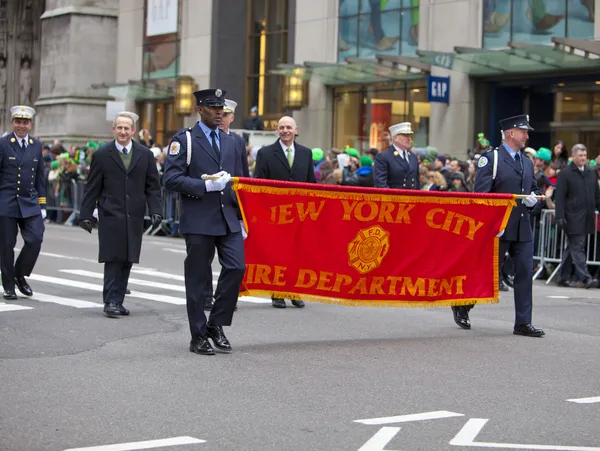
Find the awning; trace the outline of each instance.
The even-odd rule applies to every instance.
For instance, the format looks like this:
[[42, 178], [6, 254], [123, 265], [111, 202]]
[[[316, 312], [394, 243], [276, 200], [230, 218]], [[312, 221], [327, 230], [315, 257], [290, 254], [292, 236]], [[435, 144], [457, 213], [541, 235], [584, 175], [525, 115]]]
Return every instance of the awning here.
[[473, 76], [510, 75], [577, 70], [593, 71], [600, 70], [600, 42], [565, 38], [559, 38], [553, 37], [551, 45], [540, 45], [518, 42], [508, 42], [508, 48], [494, 50], [465, 47], [455, 47], [453, 52], [417, 51], [418, 57], [420, 61], [427, 64], [457, 71]]
[[417, 58], [385, 55], [376, 55], [375, 59], [347, 58], [344, 63], [325, 63], [308, 61], [301, 65], [297, 64], [279, 64], [275, 70], [270, 71], [271, 74], [287, 76], [294, 76], [306, 80], [317, 78], [324, 84], [328, 86], [334, 86], [415, 80], [425, 78], [430, 72], [430, 65], [421, 61]]
[[131, 80], [127, 83], [108, 84], [104, 83], [91, 85], [91, 89], [96, 92], [102, 92], [106, 96], [115, 98], [117, 100], [129, 100], [142, 101], [168, 99], [175, 97], [175, 81], [167, 80], [162, 80], [158, 83], [156, 80], [148, 81], [143, 81]]

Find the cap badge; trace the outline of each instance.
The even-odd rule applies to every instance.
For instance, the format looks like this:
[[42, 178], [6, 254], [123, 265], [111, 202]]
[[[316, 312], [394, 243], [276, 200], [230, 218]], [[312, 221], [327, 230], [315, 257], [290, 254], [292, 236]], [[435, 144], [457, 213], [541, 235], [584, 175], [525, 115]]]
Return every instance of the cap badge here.
[[23, 106], [22, 105], [20, 109], [22, 110], [20, 111], [25, 111], [25, 107]]
[[215, 94], [216, 97], [221, 97], [222, 95], [222, 90], [220, 89], [216, 89]]

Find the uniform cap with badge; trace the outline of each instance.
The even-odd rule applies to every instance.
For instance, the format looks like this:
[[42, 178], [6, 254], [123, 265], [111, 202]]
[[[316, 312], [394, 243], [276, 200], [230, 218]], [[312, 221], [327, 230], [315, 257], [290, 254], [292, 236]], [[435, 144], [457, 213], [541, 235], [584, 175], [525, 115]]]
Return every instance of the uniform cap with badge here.
[[225, 107], [225, 97], [226, 91], [219, 89], [206, 89], [202, 90], [196, 91], [194, 93], [197, 103], [197, 106], [222, 107]]
[[15, 106], [10, 109], [11, 115], [11, 119], [27, 119], [32, 120], [36, 112], [33, 108], [27, 106], [19, 105], [20, 106]]
[[393, 136], [399, 135], [411, 135], [415, 132], [412, 131], [411, 124], [410, 122], [404, 122], [402, 123], [396, 124], [389, 127], [390, 134]]
[[514, 129], [521, 129], [531, 131], [535, 130], [530, 126], [529, 121], [529, 115], [523, 114], [524, 115], [519, 115], [500, 120], [500, 124], [503, 131]]

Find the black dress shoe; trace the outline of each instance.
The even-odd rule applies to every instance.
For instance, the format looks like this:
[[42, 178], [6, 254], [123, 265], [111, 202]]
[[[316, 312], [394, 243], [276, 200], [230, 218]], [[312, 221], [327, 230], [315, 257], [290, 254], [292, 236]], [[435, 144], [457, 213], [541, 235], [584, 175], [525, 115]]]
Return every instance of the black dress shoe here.
[[206, 299], [204, 303], [204, 310], [207, 311], [211, 311], [214, 306], [214, 299]]
[[301, 308], [305, 307], [305, 305], [304, 301], [300, 300], [292, 300], [291, 302], [293, 306], [298, 307], [296, 308]]
[[131, 312], [122, 305], [118, 305], [117, 307], [118, 307], [120, 314], [120, 315], [124, 316], [128, 316], [130, 313]]
[[509, 291], [509, 287], [507, 285], [504, 281], [505, 280], [500, 280], [499, 285], [499, 291], [503, 291], [505, 292]]
[[532, 337], [541, 337], [545, 335], [544, 331], [540, 329], [536, 329], [535, 327], [530, 324], [525, 324], [523, 325], [515, 326], [513, 334], [520, 335]]
[[595, 279], [588, 279], [588, 280], [584, 282], [584, 285], [585, 289], [594, 288], [598, 287], [598, 281]]
[[189, 350], [194, 353], [202, 355], [215, 355], [215, 352], [210, 343], [206, 337], [196, 337], [191, 340]]
[[214, 345], [217, 350], [224, 353], [231, 353], [232, 349], [230, 343], [224, 334], [222, 326], [206, 326], [206, 333], [209, 338], [212, 339]]
[[104, 308], [104, 312], [106, 316], [110, 318], [114, 318], [119, 316], [121, 315], [121, 311], [118, 305], [113, 302], [114, 303], [109, 303], [105, 304]]
[[462, 306], [453, 306], [451, 307], [453, 314], [455, 323], [460, 327], [464, 329], [470, 329], [471, 327], [468, 312], [466, 308]]
[[3, 298], [6, 300], [17, 300], [18, 298], [14, 290], [14, 289], [10, 290], [4, 290], [3, 294]]
[[28, 284], [24, 277], [15, 277], [15, 283], [20, 292], [26, 296], [32, 296], [33, 292], [31, 288]]
[[276, 298], [272, 299], [272, 306], [275, 308], [286, 308], [286, 304], [284, 299], [281, 299]]

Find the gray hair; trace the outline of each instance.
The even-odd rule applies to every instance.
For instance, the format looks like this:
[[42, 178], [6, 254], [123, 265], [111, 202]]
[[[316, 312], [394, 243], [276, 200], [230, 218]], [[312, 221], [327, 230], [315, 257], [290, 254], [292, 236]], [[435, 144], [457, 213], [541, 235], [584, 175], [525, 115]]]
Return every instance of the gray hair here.
[[578, 152], [581, 151], [586, 151], [587, 153], [587, 149], [585, 145], [580, 143], [578, 143], [573, 146], [571, 150], [571, 154], [574, 155]]
[[121, 112], [116, 115], [114, 120], [113, 122], [113, 126], [116, 126], [117, 119], [121, 117], [123, 117], [131, 119], [133, 124], [132, 128], [136, 128], [136, 122], [139, 117], [134, 113], [125, 112]]

